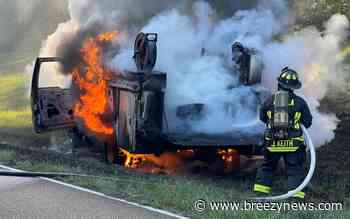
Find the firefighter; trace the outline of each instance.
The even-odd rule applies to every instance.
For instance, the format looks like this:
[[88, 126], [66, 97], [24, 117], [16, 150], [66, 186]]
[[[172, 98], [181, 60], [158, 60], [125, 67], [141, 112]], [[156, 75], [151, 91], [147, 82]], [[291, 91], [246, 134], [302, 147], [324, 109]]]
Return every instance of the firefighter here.
[[[267, 127], [265, 131], [263, 153], [264, 151], [264, 161], [262, 165], [258, 170], [255, 184], [253, 190], [260, 195], [267, 194], [271, 191], [272, 179], [273, 173], [282, 157], [284, 161], [288, 178], [288, 189], [292, 190], [298, 187], [302, 182], [304, 178], [304, 165], [306, 158], [306, 147], [303, 133], [301, 128], [301, 124], [308, 128], [312, 125], [312, 116], [306, 101], [294, 93], [294, 89], [300, 89], [302, 85], [299, 80], [297, 72], [287, 67], [282, 70], [278, 80], [278, 91], [263, 104], [260, 111], [260, 120], [265, 123]], [[294, 198], [304, 199], [305, 195], [304, 190], [294, 195]]]
[[239, 42], [235, 42], [232, 46], [232, 60], [234, 64], [234, 69], [236, 69], [239, 73], [240, 79], [239, 77], [240, 82], [246, 85], [248, 85], [249, 81], [249, 74], [250, 62], [250, 58], [251, 58], [248, 50], [244, 48], [244, 46]]

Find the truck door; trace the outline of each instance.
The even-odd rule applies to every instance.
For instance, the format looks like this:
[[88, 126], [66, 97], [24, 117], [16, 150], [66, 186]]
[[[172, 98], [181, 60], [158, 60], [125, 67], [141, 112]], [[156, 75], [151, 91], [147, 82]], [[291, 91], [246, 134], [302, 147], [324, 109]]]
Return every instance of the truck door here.
[[37, 58], [34, 68], [32, 79], [31, 94], [31, 101], [33, 125], [36, 133], [41, 133], [64, 128], [71, 128], [75, 126], [74, 120], [73, 101], [71, 89], [64, 87], [64, 84], [68, 84], [72, 81], [68, 77], [58, 73], [59, 71], [60, 60], [57, 58]]

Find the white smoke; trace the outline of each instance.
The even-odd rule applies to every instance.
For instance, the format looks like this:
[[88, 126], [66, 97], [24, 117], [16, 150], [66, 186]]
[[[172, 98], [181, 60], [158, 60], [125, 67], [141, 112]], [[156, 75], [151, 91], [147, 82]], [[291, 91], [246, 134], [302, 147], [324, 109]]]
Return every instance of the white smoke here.
[[[208, 3], [198, 2], [193, 6], [193, 15], [186, 15], [175, 9], [164, 12], [153, 18], [141, 31], [146, 32], [154, 32], [159, 33], [157, 70], [166, 72], [168, 76], [168, 85], [166, 95], [166, 105], [172, 131], [177, 128], [179, 122], [176, 118], [176, 109], [183, 104], [204, 103], [208, 108], [208, 114], [202, 122], [192, 122], [192, 130], [197, 132], [216, 133], [233, 132], [233, 126], [240, 127], [248, 123], [257, 123], [257, 114], [256, 110], [258, 103], [254, 94], [255, 89], [238, 85], [238, 76], [231, 71], [230, 48], [233, 42], [238, 40], [248, 46], [261, 49], [265, 44], [285, 26], [288, 17], [283, 4], [271, 9], [268, 4], [260, 4], [257, 9], [243, 11], [239, 11], [231, 18], [220, 20], [215, 20], [215, 11]], [[134, 65], [130, 57], [132, 49], [129, 45], [123, 52], [115, 57], [112, 65], [117, 69], [133, 69]], [[225, 109], [228, 104], [234, 109], [234, 115], [229, 115]], [[201, 56], [202, 47], [208, 51], [205, 56]], [[245, 130], [250, 133], [254, 127], [250, 127]], [[284, 10], [283, 17], [278, 16]], [[231, 86], [236, 88], [227, 89]]]
[[[286, 1], [280, 0], [267, 1], [263, 0], [253, 9], [234, 12], [231, 17], [220, 19], [216, 10], [207, 3], [202, 1], [195, 2], [192, 13], [185, 13], [184, 6], [187, 1], [169, 1], [169, 3], [150, 4], [136, 1], [95, 1], [89, 0], [75, 1], [71, 0], [69, 5], [71, 20], [59, 26], [58, 30], [48, 38], [41, 51], [42, 55], [56, 56], [59, 50], [69, 38], [74, 38], [79, 31], [90, 28], [96, 23], [102, 23], [108, 29], [116, 28], [122, 36], [120, 53], [108, 65], [117, 70], [136, 70], [132, 59], [133, 41], [138, 31], [159, 33], [158, 50], [158, 59], [155, 69], [166, 72], [168, 76], [168, 85], [166, 95], [166, 106], [171, 128], [175, 131], [180, 123], [176, 118], [176, 108], [181, 105], [195, 103], [205, 103], [208, 107], [208, 114], [204, 121], [191, 124], [194, 132], [217, 133], [231, 132], [234, 127], [241, 127], [257, 123], [258, 127], [253, 130], [262, 132], [263, 124], [257, 121], [257, 115], [256, 108], [258, 104], [255, 95], [256, 91], [264, 88], [254, 87], [238, 86], [238, 76], [231, 71], [230, 47], [234, 41], [241, 41], [245, 46], [258, 49], [262, 52], [265, 65], [263, 82], [262, 86], [272, 91], [276, 89], [276, 79], [282, 67], [289, 66], [300, 72], [305, 87], [299, 92], [307, 99], [314, 116], [314, 125], [311, 131], [313, 139], [317, 145], [321, 145], [333, 138], [337, 120], [335, 116], [322, 114], [318, 111], [319, 101], [325, 96], [329, 83], [337, 83], [341, 75], [337, 67], [342, 60], [337, 55], [340, 51], [340, 45], [346, 36], [349, 23], [345, 16], [339, 15], [333, 16], [325, 26], [326, 32], [320, 33], [316, 28], [310, 27], [298, 32], [291, 32], [290, 28], [294, 20], [288, 11]], [[228, 116], [225, 106], [231, 104], [232, 116]], [[206, 48], [207, 52], [205, 56], [201, 56], [201, 48]], [[247, 126], [249, 131], [253, 126]], [[150, 18], [146, 25], [143, 24]]]
[[[298, 32], [288, 33], [288, 25], [293, 22], [283, 1], [265, 1], [255, 9], [236, 12], [231, 18], [220, 20], [214, 20], [215, 11], [206, 3], [200, 2], [194, 5], [194, 16], [185, 15], [176, 10], [166, 11], [153, 18], [141, 31], [148, 32], [155, 32], [159, 34], [157, 69], [168, 73], [168, 83], [166, 103], [172, 123], [176, 129], [175, 110], [178, 106], [191, 103], [205, 103], [209, 108], [209, 113], [204, 121], [191, 124], [194, 131], [210, 133], [219, 133], [232, 131], [232, 126], [241, 126], [256, 120], [254, 89], [241, 86], [231, 90], [227, 89], [229, 85], [237, 85], [237, 75], [232, 75], [228, 67], [229, 47], [234, 41], [240, 41], [246, 46], [255, 48], [263, 52], [265, 68], [263, 86], [272, 91], [276, 89], [276, 79], [283, 67], [289, 66], [299, 71], [305, 87], [300, 93], [307, 100], [314, 117], [314, 124], [310, 132], [316, 145], [321, 145], [334, 138], [334, 132], [338, 121], [335, 115], [323, 114], [318, 111], [319, 102], [325, 95], [330, 83], [335, 83], [340, 79], [336, 67], [343, 61], [336, 55], [340, 53], [340, 46], [346, 37], [349, 23], [345, 16], [335, 14], [325, 25], [326, 31], [322, 34], [312, 26]], [[114, 59], [113, 66], [118, 69], [134, 69], [131, 57], [131, 49], [130, 45]], [[228, 103], [234, 103], [237, 112], [233, 118], [229, 117], [222, 106]], [[200, 51], [203, 47], [207, 49], [209, 55], [200, 57]], [[278, 35], [281, 40], [276, 40]]]
[[285, 35], [280, 42], [272, 42], [267, 45], [264, 50], [265, 61], [266, 67], [264, 84], [268, 87], [276, 89], [276, 84], [275, 79], [278, 77], [279, 71], [283, 66], [289, 66], [297, 70], [300, 74], [303, 84], [303, 89], [298, 93], [306, 99], [312, 112], [314, 118], [312, 127], [310, 131], [313, 139], [316, 145], [320, 146], [334, 138], [334, 131], [337, 126], [338, 120], [334, 114], [322, 114], [318, 109], [320, 102], [325, 96], [330, 85], [336, 85], [340, 83], [344, 77], [341, 66], [342, 58], [339, 54], [341, 53], [341, 45], [348, 35], [349, 21], [344, 15], [337, 14], [331, 17], [329, 21], [325, 23], [325, 32], [321, 33], [313, 27], [309, 27], [298, 32]]

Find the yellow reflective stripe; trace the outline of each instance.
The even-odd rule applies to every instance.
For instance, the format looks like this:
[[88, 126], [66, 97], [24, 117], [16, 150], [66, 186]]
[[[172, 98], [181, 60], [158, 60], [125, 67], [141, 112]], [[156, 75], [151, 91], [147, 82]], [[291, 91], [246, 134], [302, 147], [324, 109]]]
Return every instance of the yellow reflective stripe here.
[[292, 138], [292, 140], [303, 141], [304, 143], [305, 139], [304, 136], [299, 136], [301, 137]]
[[289, 106], [294, 106], [295, 105], [294, 98], [293, 100], [292, 98], [291, 103], [289, 103]]
[[292, 78], [293, 80], [297, 80], [297, 76], [295, 75], [293, 75]]
[[293, 152], [297, 151], [299, 147], [268, 147], [267, 149], [271, 152]]
[[300, 112], [296, 112], [294, 118], [294, 128], [296, 129], [300, 129], [300, 125], [301, 113]]
[[284, 148], [280, 147], [268, 147], [270, 150], [275, 151], [285, 151], [289, 150], [292, 151], [297, 149], [300, 147], [282, 147]]
[[292, 196], [294, 197], [304, 199], [305, 197], [305, 193], [301, 191], [302, 192], [299, 192]]
[[292, 79], [292, 75], [290, 74], [288, 75], [287, 76], [287, 80], [291, 80]]
[[270, 120], [272, 119], [272, 111], [267, 111], [267, 115]]
[[259, 184], [255, 184], [254, 187], [254, 192], [270, 193], [271, 189], [271, 187]]
[[273, 111], [267, 111], [267, 115], [269, 120], [268, 124], [267, 122], [269, 128], [271, 128], [272, 112]]

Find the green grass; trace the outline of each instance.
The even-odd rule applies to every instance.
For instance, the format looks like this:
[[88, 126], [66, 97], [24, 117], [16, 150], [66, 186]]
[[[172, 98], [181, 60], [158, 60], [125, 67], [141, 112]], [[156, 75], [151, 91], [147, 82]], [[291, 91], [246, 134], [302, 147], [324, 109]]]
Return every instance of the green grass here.
[[32, 146], [36, 144], [39, 145], [47, 144], [49, 141], [48, 135], [38, 136], [34, 134], [32, 129], [31, 114], [30, 104], [29, 97], [29, 91], [26, 86], [29, 84], [30, 78], [24, 74], [16, 73], [8, 73], [6, 74], [1, 74], [0, 77], [0, 141], [5, 142], [10, 142], [14, 144], [20, 144], [24, 146]]
[[228, 176], [224, 178], [185, 176], [148, 175], [129, 171], [121, 167], [109, 166], [95, 160], [77, 159], [66, 156], [66, 157], [50, 152], [39, 151], [33, 152], [27, 150], [8, 148], [4, 145], [0, 151], [0, 164], [9, 165], [20, 169], [34, 171], [47, 171], [84, 173], [103, 177], [99, 178], [94, 177], [90, 178], [75, 177], [59, 178], [60, 180], [80, 186], [91, 189], [113, 196], [163, 209], [170, 210], [174, 212], [194, 218], [276, 218], [348, 218], [350, 211], [326, 212], [283, 212], [279, 214], [275, 212], [259, 211], [240, 212], [240, 211], [213, 212], [209, 211], [199, 215], [194, 212], [192, 208], [194, 202], [199, 199], [218, 201], [231, 201], [235, 200], [240, 201], [249, 196], [254, 196], [249, 191], [249, 186], [252, 181], [251, 175], [244, 175]]
[[26, 91], [25, 87], [26, 77], [21, 74], [6, 74], [4, 75], [0, 75], [0, 104], [0, 128], [16, 128], [31, 127], [31, 114], [29, 104], [29, 98]]

